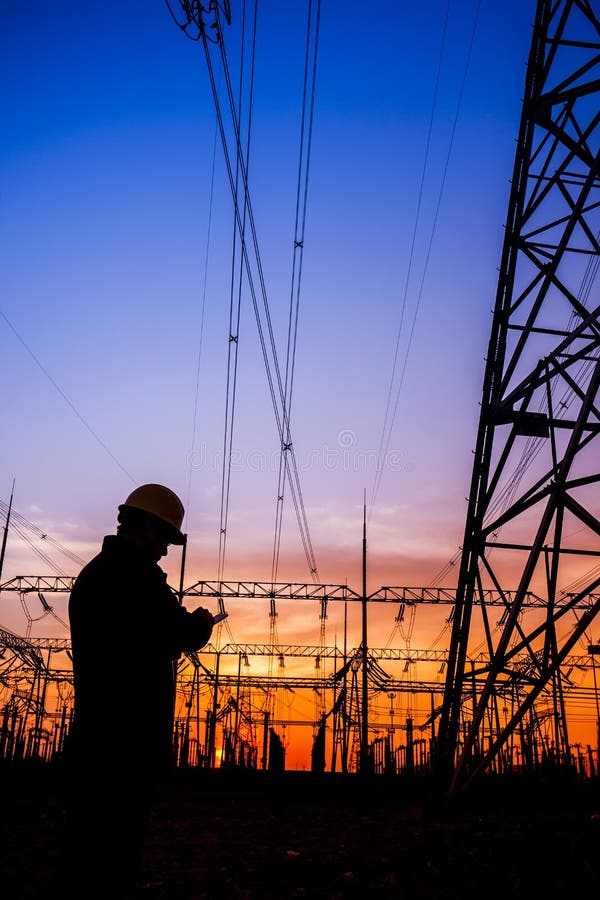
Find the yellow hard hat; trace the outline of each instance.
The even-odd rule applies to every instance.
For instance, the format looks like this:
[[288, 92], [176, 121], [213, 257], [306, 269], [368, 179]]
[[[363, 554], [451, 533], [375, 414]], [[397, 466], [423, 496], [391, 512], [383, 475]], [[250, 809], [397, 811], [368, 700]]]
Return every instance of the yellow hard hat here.
[[167, 487], [157, 484], [145, 484], [138, 487], [131, 492], [123, 504], [119, 505], [119, 510], [126, 508], [136, 509], [151, 514], [170, 527], [170, 543], [181, 545], [185, 544], [185, 537], [180, 530], [185, 511], [182, 502], [174, 492]]

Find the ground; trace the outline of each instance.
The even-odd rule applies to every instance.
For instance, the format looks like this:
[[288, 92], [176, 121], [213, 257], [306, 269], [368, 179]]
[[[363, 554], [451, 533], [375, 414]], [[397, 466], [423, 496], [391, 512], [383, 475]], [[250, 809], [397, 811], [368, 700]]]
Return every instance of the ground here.
[[[290, 898], [397, 898], [401, 900], [461, 900], [465, 898], [528, 898], [600, 897], [600, 785], [543, 776], [482, 782], [461, 800], [448, 802], [423, 781], [381, 777], [361, 780], [359, 776], [314, 776], [309, 773], [219, 772], [178, 771], [161, 792], [152, 816], [144, 861], [144, 887], [139, 900], [286, 900]], [[60, 776], [49, 766], [12, 766], [1, 768], [3, 787], [0, 826], [3, 858], [1, 880], [3, 896], [15, 900], [46, 897], [60, 839], [63, 814]]]

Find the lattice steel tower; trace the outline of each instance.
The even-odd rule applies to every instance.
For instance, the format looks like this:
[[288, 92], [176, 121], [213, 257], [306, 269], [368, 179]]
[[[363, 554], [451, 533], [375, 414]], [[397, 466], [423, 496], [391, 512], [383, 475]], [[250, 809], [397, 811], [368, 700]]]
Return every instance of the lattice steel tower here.
[[[522, 730], [538, 699], [546, 695], [554, 702], [553, 745], [558, 758], [568, 745], [561, 662], [582, 639], [600, 608], [600, 599], [592, 594], [600, 583], [600, 306], [595, 280], [600, 262], [600, 101], [600, 20], [597, 0], [539, 0], [534, 24], [489, 347], [487, 352], [481, 408], [436, 754], [437, 771], [458, 791], [492, 762], [519, 725]], [[500, 623], [492, 623], [485, 604], [484, 588], [514, 589]], [[523, 614], [523, 601], [528, 590], [544, 598], [541, 614], [532, 625]], [[479, 666], [467, 659], [476, 639], [486, 645], [490, 661]]]

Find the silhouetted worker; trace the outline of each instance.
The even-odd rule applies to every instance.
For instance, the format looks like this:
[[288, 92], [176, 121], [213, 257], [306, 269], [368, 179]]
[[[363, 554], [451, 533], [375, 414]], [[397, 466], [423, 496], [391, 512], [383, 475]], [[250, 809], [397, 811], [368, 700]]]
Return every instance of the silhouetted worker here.
[[65, 879], [70, 891], [66, 896], [115, 898], [128, 896], [138, 877], [144, 834], [154, 790], [171, 765], [175, 690], [173, 663], [184, 650], [198, 650], [208, 642], [214, 625], [211, 613], [201, 607], [189, 613], [166, 583], [166, 575], [156, 563], [167, 554], [168, 544], [185, 544], [181, 528], [185, 508], [171, 489], [155, 483], [137, 487], [119, 508], [117, 534], [105, 537], [100, 553], [83, 568], [73, 587], [69, 604], [75, 692], [74, 719], [65, 755], [70, 788], [67, 818]]

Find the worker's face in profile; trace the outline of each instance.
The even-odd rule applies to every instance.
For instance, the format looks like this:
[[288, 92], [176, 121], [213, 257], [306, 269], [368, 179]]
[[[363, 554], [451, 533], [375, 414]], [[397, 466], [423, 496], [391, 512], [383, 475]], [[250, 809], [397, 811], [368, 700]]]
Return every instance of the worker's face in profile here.
[[168, 533], [159, 528], [150, 526], [146, 531], [146, 546], [149, 554], [154, 562], [158, 562], [163, 557], [167, 555], [170, 542]]

